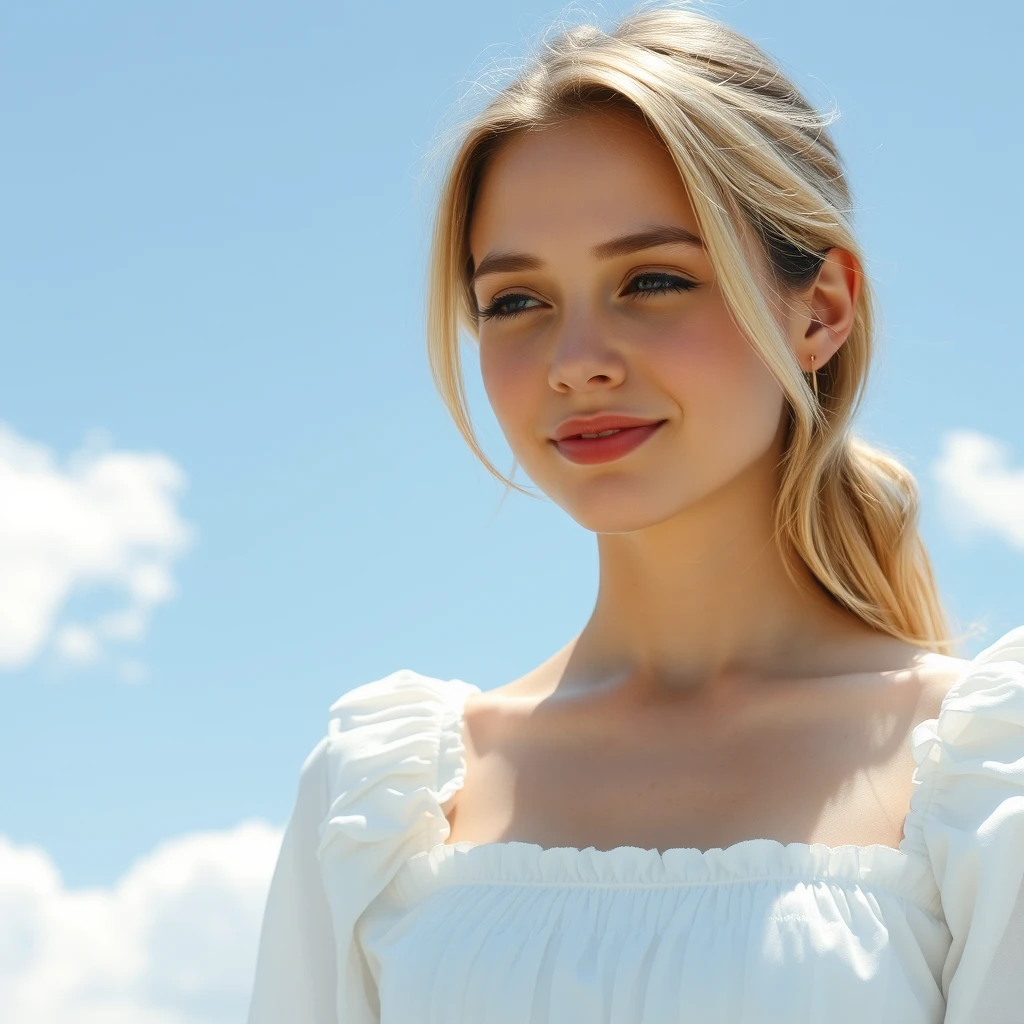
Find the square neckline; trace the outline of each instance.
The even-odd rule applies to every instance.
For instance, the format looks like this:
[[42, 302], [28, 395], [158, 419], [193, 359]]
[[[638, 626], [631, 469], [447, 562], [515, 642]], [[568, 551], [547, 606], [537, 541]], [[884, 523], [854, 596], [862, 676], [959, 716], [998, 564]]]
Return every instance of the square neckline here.
[[[919, 775], [921, 765], [917, 763], [911, 777], [913, 788], [898, 845], [845, 843], [834, 846], [825, 843], [787, 842], [766, 837], [753, 837], [737, 841], [724, 847], [712, 847], [702, 851], [699, 847], [669, 847], [664, 850], [630, 845], [620, 845], [606, 849], [569, 846], [544, 847], [539, 844], [515, 840], [498, 840], [479, 843], [469, 840], [446, 843], [452, 829], [441, 809], [441, 839], [426, 852], [435, 853], [441, 848], [466, 852], [488, 848], [519, 848], [535, 859], [552, 852], [586, 855], [615, 861], [632, 852], [657, 857], [661, 862], [682, 857], [708, 859], [717, 856], [734, 859], [748, 850], [759, 849], [777, 856], [794, 856], [815, 850], [826, 851], [831, 861], [865, 854], [889, 860], [904, 867], [913, 862], [928, 862], [922, 853], [907, 849], [911, 821], [925, 815], [931, 796]], [[465, 706], [470, 696], [486, 692], [479, 686], [461, 679], [443, 681], [457, 686], [445, 689], [445, 695], [451, 695], [447, 720], [441, 725], [451, 738], [450, 751], [455, 765], [453, 775], [446, 784], [438, 787], [439, 808], [464, 787], [468, 766], [464, 744]], [[939, 714], [956, 695], [968, 676], [977, 666], [979, 655], [971, 659], [943, 695]], [[938, 716], [916, 723], [905, 741], [913, 751], [915, 733], [924, 726], [936, 724]], [[459, 692], [451, 693], [459, 685], [466, 688]]]

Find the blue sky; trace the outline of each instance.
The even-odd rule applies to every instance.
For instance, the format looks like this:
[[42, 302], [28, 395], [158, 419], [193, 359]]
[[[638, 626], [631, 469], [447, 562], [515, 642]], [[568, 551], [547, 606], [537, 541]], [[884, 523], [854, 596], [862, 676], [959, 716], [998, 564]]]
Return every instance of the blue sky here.
[[[596, 582], [595, 541], [550, 502], [503, 492], [467, 451], [431, 385], [423, 343], [425, 260], [436, 168], [425, 160], [439, 129], [482, 101], [474, 82], [515, 64], [557, 17], [610, 24], [629, 4], [555, 6], [530, 0], [357, 5], [349, 3], [96, 3], [16, 4], [4, 13], [0, 89], [4, 138], [0, 311], [6, 357], [0, 392], [0, 479], [9, 515], [0, 518], [0, 665], [6, 697], [0, 736], [0, 860], [32, 875], [38, 898], [66, 908], [105, 898], [105, 925], [117, 934], [117, 900], [174, 863], [220, 864], [229, 880], [247, 849], [246, 941], [304, 757], [325, 729], [327, 706], [344, 690], [402, 667], [490, 687], [514, 678], [558, 649], [587, 621]], [[969, 657], [1024, 618], [1024, 438], [1019, 399], [1022, 375], [1019, 55], [1024, 19], [1020, 5], [868, 0], [858, 5], [750, 0], [707, 8], [763, 45], [816, 103], [841, 109], [834, 131], [849, 168], [863, 241], [884, 314], [878, 356], [857, 432], [904, 460], [922, 487], [922, 531], [955, 624], [988, 626], [962, 653]], [[232, 979], [188, 1002], [168, 979], [147, 979], [126, 1021], [162, 1007], [176, 1021], [237, 1020], [249, 949], [244, 943]], [[467, 352], [467, 383], [480, 437], [498, 467], [512, 466]], [[25, 908], [23, 927], [38, 937], [43, 927]]]

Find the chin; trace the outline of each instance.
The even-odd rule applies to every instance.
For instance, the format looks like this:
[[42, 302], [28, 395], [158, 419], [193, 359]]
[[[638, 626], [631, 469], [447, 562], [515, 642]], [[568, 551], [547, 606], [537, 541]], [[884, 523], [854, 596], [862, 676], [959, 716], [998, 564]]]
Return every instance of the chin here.
[[606, 493], [599, 496], [592, 493], [584, 497], [576, 493], [570, 500], [555, 500], [558, 505], [582, 527], [596, 534], [623, 534], [632, 533], [660, 525], [670, 519], [680, 511], [677, 507], [650, 495], [641, 495], [633, 488], [628, 494], [623, 491], [613, 495]]

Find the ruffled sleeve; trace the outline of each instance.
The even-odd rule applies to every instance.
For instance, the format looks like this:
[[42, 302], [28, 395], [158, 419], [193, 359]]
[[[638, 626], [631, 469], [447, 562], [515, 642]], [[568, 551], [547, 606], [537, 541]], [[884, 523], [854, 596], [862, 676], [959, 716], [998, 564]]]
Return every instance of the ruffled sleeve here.
[[450, 831], [443, 808], [461, 786], [465, 769], [461, 711], [466, 696], [480, 689], [460, 680], [437, 680], [405, 669], [351, 690], [331, 706], [328, 730], [302, 767], [297, 798], [287, 825], [264, 911], [248, 1024], [378, 1024], [379, 1006], [375, 983], [356, 937], [357, 921], [409, 857], [441, 843]]
[[1017, 627], [980, 653], [942, 701], [938, 717], [918, 724], [910, 739], [916, 764], [916, 785], [907, 832], [907, 846], [929, 858], [941, 894], [942, 908], [952, 939], [940, 983], [947, 1002], [945, 1024], [1007, 1024], [1024, 1020], [1024, 733], [1024, 626]]

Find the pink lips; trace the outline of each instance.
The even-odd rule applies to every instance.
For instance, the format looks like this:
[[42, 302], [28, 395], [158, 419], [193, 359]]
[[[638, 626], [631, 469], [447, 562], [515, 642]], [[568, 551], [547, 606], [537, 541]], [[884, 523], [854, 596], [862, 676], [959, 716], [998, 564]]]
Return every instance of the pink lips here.
[[[639, 447], [659, 429], [665, 421], [632, 426], [618, 427], [616, 433], [596, 438], [585, 438], [577, 436], [566, 436], [553, 442], [561, 454], [570, 461], [577, 464], [595, 464], [614, 460], [620, 458]], [[584, 432], [590, 433], [617, 428], [612, 426], [592, 426]]]

